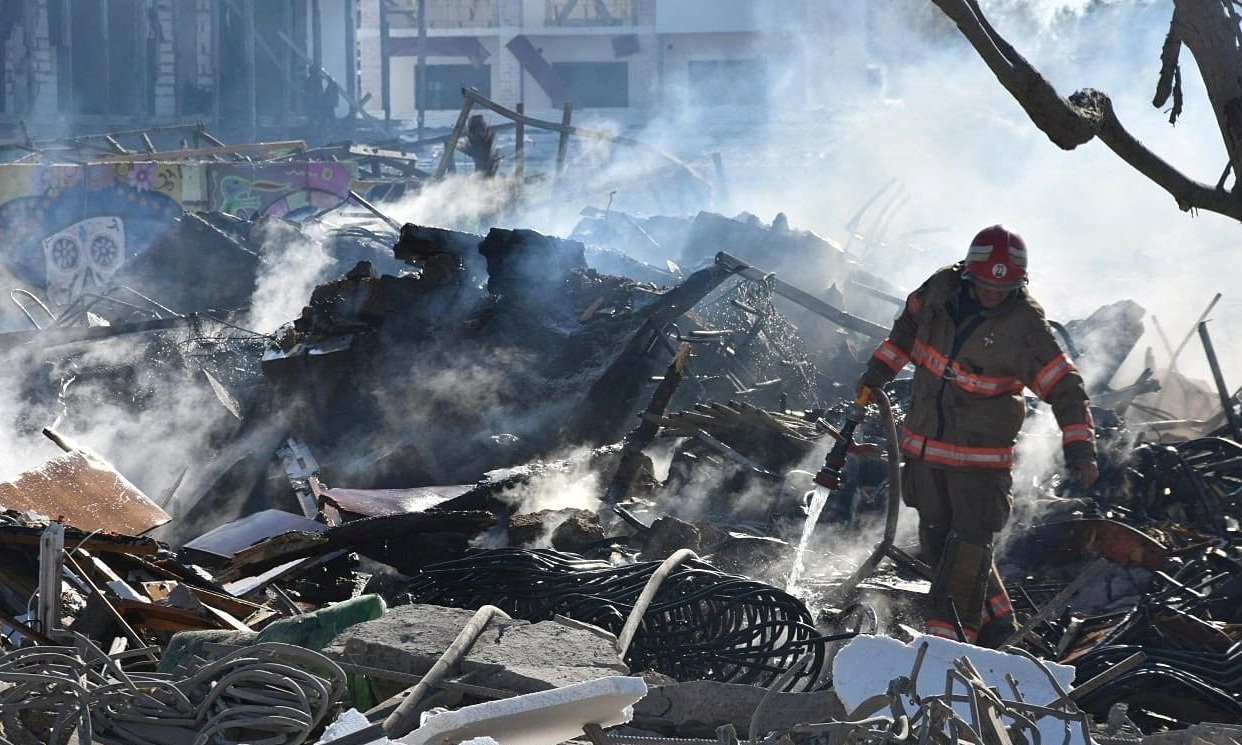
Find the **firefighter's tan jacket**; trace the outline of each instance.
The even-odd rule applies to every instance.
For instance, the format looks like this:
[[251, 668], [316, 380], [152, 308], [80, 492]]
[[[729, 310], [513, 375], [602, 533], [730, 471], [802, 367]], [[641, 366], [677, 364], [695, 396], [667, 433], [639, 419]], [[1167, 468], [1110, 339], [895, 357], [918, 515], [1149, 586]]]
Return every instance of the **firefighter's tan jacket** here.
[[1057, 344], [1041, 308], [1024, 288], [1012, 293], [998, 308], [967, 316], [957, 323], [953, 320], [962, 285], [962, 266], [956, 265], [939, 270], [909, 296], [887, 339], [875, 350], [862, 381], [869, 386], [889, 382], [908, 361], [915, 365], [912, 404], [907, 413], [900, 439], [903, 453], [931, 464], [955, 468], [1009, 468], [1013, 465], [1014, 445], [1026, 413], [1022, 389], [1028, 388], [1050, 405], [1060, 429], [1066, 462], [1095, 458], [1094, 434], [1088, 399], [1081, 376]]

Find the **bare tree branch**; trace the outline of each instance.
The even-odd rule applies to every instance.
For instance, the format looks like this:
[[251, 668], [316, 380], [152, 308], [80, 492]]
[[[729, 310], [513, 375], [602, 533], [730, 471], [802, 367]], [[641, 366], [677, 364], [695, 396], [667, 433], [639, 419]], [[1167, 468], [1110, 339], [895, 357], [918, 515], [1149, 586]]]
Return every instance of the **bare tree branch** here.
[[1179, 60], [1182, 44], [1178, 29], [1178, 17], [1175, 9], [1172, 16], [1169, 29], [1161, 53], [1161, 67], [1152, 104], [1157, 108], [1163, 107], [1172, 94], [1174, 103], [1169, 120], [1170, 124], [1175, 124], [1182, 108]]
[[[975, 0], [932, 0], [956, 25], [988, 67], [1034, 123], [1055, 145], [1069, 151], [1097, 137], [1125, 162], [1172, 195], [1182, 211], [1200, 209], [1242, 220], [1242, 198], [1220, 185], [1215, 188], [1187, 177], [1132, 136], [1117, 118], [1107, 94], [1087, 88], [1065, 98], [991, 26]], [[1242, 77], [1242, 53], [1232, 41], [1237, 31], [1224, 6], [1229, 0], [1176, 0], [1174, 16], [1162, 56], [1162, 69], [1157, 91], [1158, 107], [1172, 93], [1180, 114], [1180, 71], [1176, 66], [1177, 53], [1183, 44], [1192, 52], [1203, 75], [1234, 172], [1240, 173], [1238, 156], [1242, 153]]]
[[1085, 116], [1095, 121], [1096, 136], [1124, 161], [1173, 196], [1179, 208], [1184, 211], [1198, 209], [1218, 213], [1242, 221], [1242, 202], [1230, 191], [1212, 187], [1189, 178], [1150, 150], [1124, 128], [1115, 115], [1110, 99], [1100, 91], [1085, 89], [1072, 95], [1071, 100]]

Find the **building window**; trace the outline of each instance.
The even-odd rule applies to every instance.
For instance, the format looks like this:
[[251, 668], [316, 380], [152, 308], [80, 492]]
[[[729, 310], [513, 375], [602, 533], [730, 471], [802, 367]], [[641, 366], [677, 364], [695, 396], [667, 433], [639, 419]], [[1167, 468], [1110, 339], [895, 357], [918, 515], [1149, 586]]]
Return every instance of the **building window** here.
[[691, 103], [700, 106], [731, 105], [755, 105], [765, 103], [767, 96], [767, 70], [762, 60], [752, 59], [734, 60], [695, 60], [689, 62], [688, 79]]
[[177, 113], [184, 115], [204, 115], [210, 112], [213, 101], [211, 92], [198, 86], [199, 47], [198, 28], [198, 9], [196, 5], [185, 3], [174, 3], [172, 7], [173, 11], [173, 37], [174, 71]]
[[143, 63], [140, 56], [147, 47], [140, 43], [137, 34], [139, 14], [136, 0], [114, 0], [106, 4], [88, 3], [74, 6], [71, 33], [72, 59], [71, 63], [72, 97], [77, 113], [98, 115], [105, 114], [128, 116], [137, 113], [146, 97], [135, 82], [140, 77], [134, 73]]
[[448, 65], [427, 65], [425, 73], [427, 84], [426, 98], [421, 101], [416, 88], [416, 102], [422, 103], [426, 110], [448, 109], [460, 109], [463, 103], [462, 88], [475, 87], [486, 97], [490, 97], [491, 65], [476, 66], [469, 64], [450, 64]]
[[[628, 85], [628, 66], [626, 62], [561, 62], [551, 64], [554, 71], [566, 84], [575, 108], [624, 108], [629, 106]], [[559, 106], [564, 102], [553, 102]]]

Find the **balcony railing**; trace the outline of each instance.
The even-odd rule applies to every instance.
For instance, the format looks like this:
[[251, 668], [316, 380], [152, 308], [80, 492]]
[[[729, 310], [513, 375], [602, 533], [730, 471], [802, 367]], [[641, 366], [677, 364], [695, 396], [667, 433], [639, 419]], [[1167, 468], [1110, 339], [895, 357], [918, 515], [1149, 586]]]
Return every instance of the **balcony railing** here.
[[[435, 29], [495, 27], [498, 23], [497, 0], [425, 0], [428, 28]], [[389, 23], [394, 28], [417, 28], [417, 0], [384, 0], [389, 16]]]
[[632, 26], [637, 24], [637, 0], [545, 0], [545, 23], [549, 26]]

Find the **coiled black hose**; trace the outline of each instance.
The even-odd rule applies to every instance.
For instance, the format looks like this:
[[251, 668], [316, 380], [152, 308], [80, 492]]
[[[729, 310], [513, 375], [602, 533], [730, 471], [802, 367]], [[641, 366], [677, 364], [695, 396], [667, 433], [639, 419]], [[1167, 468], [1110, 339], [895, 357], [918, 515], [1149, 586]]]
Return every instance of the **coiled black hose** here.
[[[703, 679], [767, 686], [808, 656], [812, 659], [782, 687], [787, 690], [809, 690], [821, 676], [827, 642], [855, 635], [820, 636], [803, 602], [776, 587], [721, 572], [701, 561], [690, 559], [677, 566], [661, 584], [628, 649], [625, 660], [633, 670], [655, 670], [679, 680]], [[548, 620], [558, 615], [593, 624], [619, 635], [629, 613], [660, 562], [646, 562], [617, 566], [554, 551], [506, 548], [424, 568], [409, 586], [411, 601], [465, 608], [495, 605], [515, 617], [530, 621]]]

